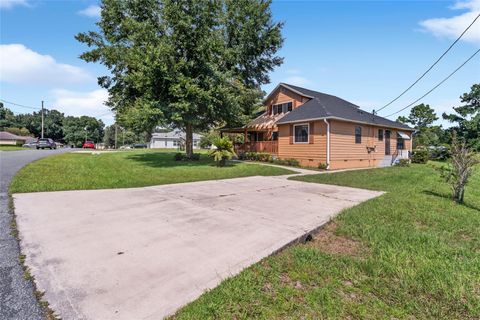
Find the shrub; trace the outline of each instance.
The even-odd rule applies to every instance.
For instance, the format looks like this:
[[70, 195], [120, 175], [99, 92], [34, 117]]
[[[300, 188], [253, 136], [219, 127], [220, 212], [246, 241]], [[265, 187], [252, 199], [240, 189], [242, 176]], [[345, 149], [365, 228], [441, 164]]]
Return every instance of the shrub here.
[[413, 151], [413, 154], [411, 160], [412, 163], [417, 163], [424, 164], [428, 162], [429, 158], [429, 154], [427, 150], [423, 149], [417, 149]]
[[209, 155], [210, 154], [216, 162], [218, 167], [224, 167], [226, 163], [226, 160], [230, 159], [234, 156], [236, 156], [233, 145], [232, 141], [227, 137], [222, 137], [224, 138], [219, 138], [215, 139], [214, 144], [216, 148], [215, 150], [210, 151]]
[[264, 162], [268, 162], [272, 161], [272, 155], [268, 153], [264, 152], [247, 152], [243, 154], [242, 153], [243, 160], [260, 161]]
[[184, 160], [184, 159], [186, 155], [181, 153], [176, 153], [174, 156], [174, 160], [176, 161], [180, 161]]
[[273, 162], [280, 165], [285, 165], [290, 166], [299, 167], [300, 165], [298, 160], [291, 158], [287, 158], [289, 159], [278, 159]]
[[410, 163], [409, 159], [400, 159], [397, 163], [398, 166], [403, 167], [407, 167], [411, 164]]
[[197, 161], [201, 160], [200, 159], [200, 154], [198, 153], [193, 153], [191, 157], [190, 156], [190, 160]]
[[327, 164], [325, 163], [319, 163], [318, 168], [319, 169], [326, 170], [327, 168]]

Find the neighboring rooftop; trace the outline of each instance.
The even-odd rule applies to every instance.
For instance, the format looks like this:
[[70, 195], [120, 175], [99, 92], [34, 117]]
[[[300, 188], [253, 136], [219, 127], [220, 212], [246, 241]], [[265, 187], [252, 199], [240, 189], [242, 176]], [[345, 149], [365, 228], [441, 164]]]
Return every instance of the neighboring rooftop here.
[[[161, 138], [166, 139], [185, 139], [186, 134], [182, 131], [177, 129], [174, 129], [174, 130], [166, 132], [157, 132], [152, 134], [152, 138], [157, 138], [157, 139]], [[194, 133], [193, 134], [193, 139], [195, 140], [199, 139], [203, 136], [198, 134]]]
[[335, 118], [376, 125], [403, 129], [408, 130], [414, 130], [405, 124], [393, 121], [365, 111], [358, 106], [341, 98], [331, 95], [288, 84], [282, 83], [278, 86], [282, 86], [311, 99], [305, 103], [288, 113], [277, 122], [277, 124], [293, 123], [295, 122], [326, 118]]

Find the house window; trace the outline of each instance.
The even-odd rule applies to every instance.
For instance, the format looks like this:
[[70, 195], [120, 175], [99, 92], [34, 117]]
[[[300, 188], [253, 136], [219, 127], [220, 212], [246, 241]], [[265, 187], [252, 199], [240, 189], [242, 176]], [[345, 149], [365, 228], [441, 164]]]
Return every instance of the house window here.
[[397, 150], [404, 150], [404, 139], [402, 138], [397, 138]]
[[276, 131], [272, 133], [272, 140], [274, 141], [278, 140], [278, 132]]
[[302, 124], [298, 125], [294, 125], [294, 142], [297, 143], [308, 143], [309, 141], [309, 125], [307, 124]]
[[272, 105], [272, 114], [274, 115], [280, 113], [285, 113], [291, 111], [293, 107], [293, 103], [291, 102], [286, 102], [288, 103], [284, 103]]
[[362, 132], [362, 128], [360, 126], [356, 126], [358, 127], [355, 127], [355, 143], [359, 144], [360, 143], [361, 143]]
[[173, 146], [179, 146], [178, 140], [173, 140]]
[[384, 133], [383, 129], [378, 129], [378, 139], [379, 141], [383, 141]]

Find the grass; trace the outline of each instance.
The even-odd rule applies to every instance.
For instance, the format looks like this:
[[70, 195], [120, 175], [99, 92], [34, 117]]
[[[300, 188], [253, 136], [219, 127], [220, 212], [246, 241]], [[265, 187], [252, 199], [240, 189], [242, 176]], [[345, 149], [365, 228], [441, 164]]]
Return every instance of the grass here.
[[26, 148], [20, 147], [22, 146], [10, 145], [0, 145], [0, 151], [11, 151], [26, 150]]
[[173, 161], [175, 152], [142, 150], [140, 151], [110, 152], [93, 154], [89, 153], [69, 153], [51, 156], [34, 162], [21, 169], [13, 179], [10, 188], [10, 193], [48, 191], [96, 189], [136, 187], [206, 180], [222, 179], [260, 175], [266, 176], [287, 174], [293, 172], [280, 168], [241, 163], [229, 163], [227, 167], [221, 168], [216, 167], [214, 163], [208, 155], [202, 154], [199, 161]]
[[216, 288], [204, 294], [197, 300], [177, 312], [172, 319], [328, 319], [332, 318], [349, 319], [480, 319], [480, 170], [477, 170], [466, 192], [466, 203], [462, 205], [454, 203], [450, 198], [450, 189], [439, 177], [431, 165], [413, 165], [405, 168], [399, 167], [314, 175], [292, 178], [313, 183], [323, 183], [388, 191], [383, 195], [344, 211], [310, 242], [293, 246], [252, 266], [233, 278], [228, 279]]

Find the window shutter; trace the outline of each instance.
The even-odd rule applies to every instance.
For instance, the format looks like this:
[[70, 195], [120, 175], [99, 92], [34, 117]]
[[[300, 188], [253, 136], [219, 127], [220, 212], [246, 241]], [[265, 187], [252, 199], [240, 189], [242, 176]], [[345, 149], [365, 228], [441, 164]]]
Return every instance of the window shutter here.
[[313, 144], [314, 142], [314, 122], [310, 122], [309, 127], [309, 144]]
[[293, 125], [290, 125], [290, 129], [289, 142], [291, 144], [293, 144], [293, 133], [294, 135]]

